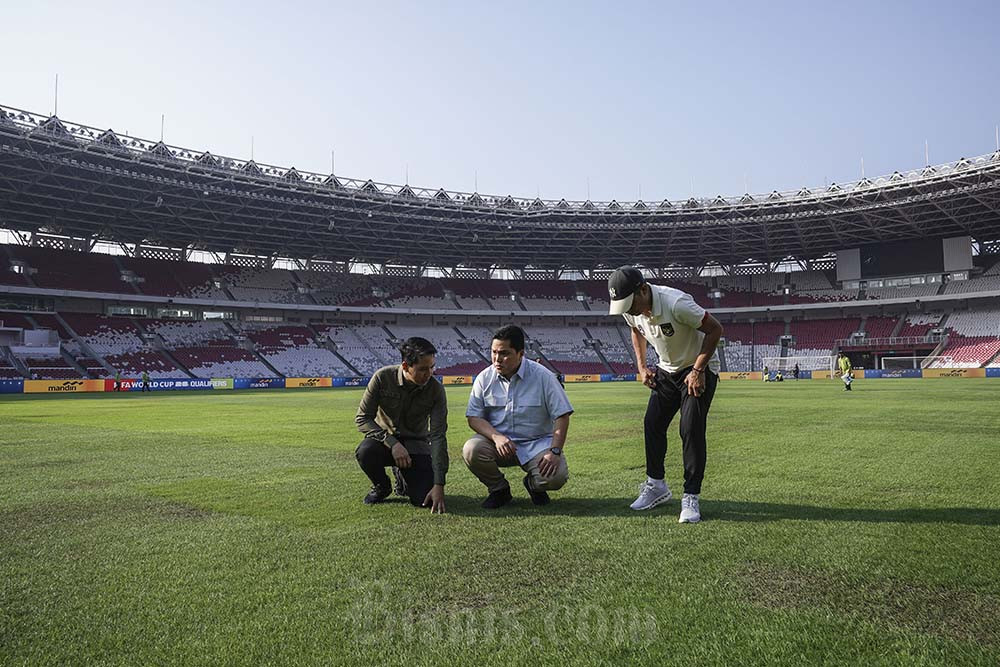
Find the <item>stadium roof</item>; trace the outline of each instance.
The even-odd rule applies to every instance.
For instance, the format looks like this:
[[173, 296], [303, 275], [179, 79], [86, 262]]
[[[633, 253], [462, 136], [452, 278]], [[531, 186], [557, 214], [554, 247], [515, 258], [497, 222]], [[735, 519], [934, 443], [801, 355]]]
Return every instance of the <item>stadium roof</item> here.
[[531, 199], [388, 184], [267, 165], [122, 135], [0, 105], [0, 226], [25, 231], [44, 231], [78, 237], [224, 252], [238, 251], [271, 256], [427, 266], [492, 268], [599, 269], [633, 262], [650, 267], [721, 265], [816, 258], [840, 249], [898, 239], [968, 235], [980, 241], [1000, 239], [1000, 152], [872, 179], [785, 192], [658, 202], [626, 201], [603, 202]]

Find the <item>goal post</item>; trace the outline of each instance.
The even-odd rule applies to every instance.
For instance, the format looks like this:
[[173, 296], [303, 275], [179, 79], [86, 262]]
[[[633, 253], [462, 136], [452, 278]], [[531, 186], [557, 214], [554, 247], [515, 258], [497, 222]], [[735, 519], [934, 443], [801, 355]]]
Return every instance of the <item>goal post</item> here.
[[925, 355], [921, 356], [894, 356], [881, 358], [881, 370], [888, 370], [913, 369], [936, 368], [949, 368], [954, 367], [954, 361], [953, 357], [945, 355]]
[[762, 362], [769, 372], [781, 371], [784, 375], [793, 371], [796, 365], [803, 371], [836, 371], [836, 358], [832, 355], [815, 356], [763, 357]]

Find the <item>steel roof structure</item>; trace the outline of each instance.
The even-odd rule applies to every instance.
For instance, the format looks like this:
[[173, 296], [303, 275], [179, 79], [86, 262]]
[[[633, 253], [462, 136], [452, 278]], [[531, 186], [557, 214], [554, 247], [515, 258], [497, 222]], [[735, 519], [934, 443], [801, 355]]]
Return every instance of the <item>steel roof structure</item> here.
[[631, 263], [653, 268], [676, 266], [737, 265], [750, 260], [771, 265], [791, 257], [803, 260], [870, 243], [914, 238], [968, 235], [979, 241], [1000, 240], [1000, 152], [877, 178], [796, 191], [662, 202], [603, 202], [530, 199], [385, 184], [266, 165], [131, 137], [0, 105], [0, 226], [27, 232], [43, 231], [81, 238], [271, 256], [414, 266], [567, 270], [595, 270]]

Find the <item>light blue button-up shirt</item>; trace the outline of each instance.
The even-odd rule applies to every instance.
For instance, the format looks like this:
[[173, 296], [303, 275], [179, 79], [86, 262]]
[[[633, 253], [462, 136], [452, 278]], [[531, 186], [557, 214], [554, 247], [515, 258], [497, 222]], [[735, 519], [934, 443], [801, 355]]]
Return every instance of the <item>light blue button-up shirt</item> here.
[[573, 409], [564, 390], [553, 373], [534, 361], [523, 359], [518, 371], [508, 381], [491, 366], [481, 371], [474, 382], [465, 416], [485, 419], [499, 432], [507, 436], [514, 442], [519, 463], [524, 464], [551, 447], [555, 420], [559, 417], [572, 413]]

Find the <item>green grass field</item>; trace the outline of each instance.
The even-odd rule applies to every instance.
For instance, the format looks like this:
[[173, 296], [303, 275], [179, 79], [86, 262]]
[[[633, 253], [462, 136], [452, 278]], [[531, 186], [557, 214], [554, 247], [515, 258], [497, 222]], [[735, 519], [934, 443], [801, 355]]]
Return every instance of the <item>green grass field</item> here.
[[[359, 438], [352, 421], [359, 390], [327, 390], [17, 397], [0, 398], [0, 663], [9, 665], [552, 664], [746, 665], [751, 664], [999, 664], [1000, 645], [1000, 380], [860, 380], [849, 395], [835, 382], [721, 383], [710, 418], [708, 470], [702, 498], [703, 524], [679, 525], [677, 500], [646, 514], [627, 509], [644, 474], [641, 423], [647, 392], [639, 385], [572, 385], [567, 389], [575, 408], [567, 448], [572, 479], [547, 508], [532, 507], [513, 470], [514, 505], [490, 514], [478, 507], [486, 492], [464, 467], [459, 451], [469, 432], [463, 416], [468, 387], [451, 387], [449, 514], [437, 517], [400, 501], [367, 508], [360, 503], [369, 486], [352, 457]], [[667, 459], [668, 480], [679, 497], [682, 458], [674, 424]]]

